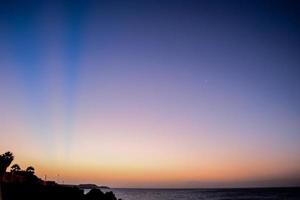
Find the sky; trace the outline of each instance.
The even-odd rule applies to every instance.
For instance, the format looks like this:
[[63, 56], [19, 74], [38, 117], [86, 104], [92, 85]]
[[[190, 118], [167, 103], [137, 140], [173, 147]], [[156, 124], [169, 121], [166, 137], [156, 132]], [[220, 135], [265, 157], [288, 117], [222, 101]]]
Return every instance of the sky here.
[[38, 175], [62, 183], [93, 183], [115, 187], [235, 187], [280, 186], [300, 185], [300, 11], [300, 4], [296, 1], [194, 1], [188, 0], [140, 1], [10, 1], [0, 0], [0, 152], [12, 151], [18, 164], [23, 168], [33, 164]]

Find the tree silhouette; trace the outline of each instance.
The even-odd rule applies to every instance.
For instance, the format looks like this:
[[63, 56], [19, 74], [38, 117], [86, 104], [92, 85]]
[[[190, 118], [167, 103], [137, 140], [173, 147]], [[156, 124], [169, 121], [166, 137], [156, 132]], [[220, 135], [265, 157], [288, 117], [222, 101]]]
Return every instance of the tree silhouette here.
[[0, 155], [0, 200], [2, 200], [2, 183], [3, 177], [5, 173], [7, 168], [11, 163], [13, 161], [14, 157], [12, 153], [8, 151], [9, 152], [3, 153], [5, 154]]
[[28, 166], [30, 167], [27, 167], [26, 172], [31, 173], [29, 174], [34, 174], [35, 170], [32, 166]]
[[9, 152], [3, 153], [5, 154], [0, 155], [0, 173], [1, 179], [2, 177], [5, 173], [7, 168], [11, 163], [13, 161], [14, 157], [12, 153], [8, 151]]
[[15, 164], [11, 166], [11, 172], [16, 172], [21, 170], [20, 166], [17, 164]]

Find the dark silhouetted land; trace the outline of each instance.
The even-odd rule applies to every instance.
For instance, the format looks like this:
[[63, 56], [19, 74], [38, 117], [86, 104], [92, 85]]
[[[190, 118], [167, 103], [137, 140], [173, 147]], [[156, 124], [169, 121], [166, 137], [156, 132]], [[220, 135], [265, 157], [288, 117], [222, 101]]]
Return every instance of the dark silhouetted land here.
[[[82, 184], [78, 186], [72, 185], [60, 185], [53, 181], [45, 181], [35, 175], [35, 171], [34, 167], [30, 166], [26, 168], [26, 170], [21, 169], [18, 164], [11, 165], [11, 172], [5, 172], [15, 158], [11, 152], [6, 152], [0, 156], [0, 167], [1, 171], [0, 182], [0, 200], [18, 200], [22, 199], [31, 200], [64, 200], [62, 199], [71, 200], [117, 200], [113, 192], [108, 192], [104, 193], [99, 189], [102, 188], [94, 184]], [[92, 189], [86, 194], [84, 194], [84, 189]]]

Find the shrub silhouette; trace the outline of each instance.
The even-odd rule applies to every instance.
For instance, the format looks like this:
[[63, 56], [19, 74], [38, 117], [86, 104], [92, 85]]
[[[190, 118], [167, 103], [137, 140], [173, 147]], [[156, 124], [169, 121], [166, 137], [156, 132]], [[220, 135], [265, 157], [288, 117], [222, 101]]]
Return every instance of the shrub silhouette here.
[[26, 172], [33, 175], [35, 173], [35, 169], [31, 166], [30, 166], [26, 168]]
[[11, 166], [11, 172], [17, 172], [21, 170], [20, 166], [17, 164], [15, 164]]

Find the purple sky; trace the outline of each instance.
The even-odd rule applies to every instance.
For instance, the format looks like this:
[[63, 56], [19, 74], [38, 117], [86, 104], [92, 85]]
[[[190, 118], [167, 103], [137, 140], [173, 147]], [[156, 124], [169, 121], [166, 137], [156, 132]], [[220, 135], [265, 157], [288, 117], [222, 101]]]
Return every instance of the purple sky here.
[[[40, 167], [40, 175], [47, 173], [55, 177], [54, 168], [69, 182], [93, 181], [102, 184], [103, 180], [113, 186], [130, 187], [148, 186], [171, 187], [227, 186], [252, 185], [294, 185], [300, 183], [300, 56], [300, 3], [295, 1], [218, 1], [175, 1], [59, 1], [28, 2], [0, 1], [0, 113], [0, 151], [12, 150], [19, 158], [20, 163], [31, 162]], [[79, 175], [72, 171], [70, 163], [79, 163], [81, 172], [88, 170], [97, 175]], [[143, 176], [146, 171], [151, 177]]]

